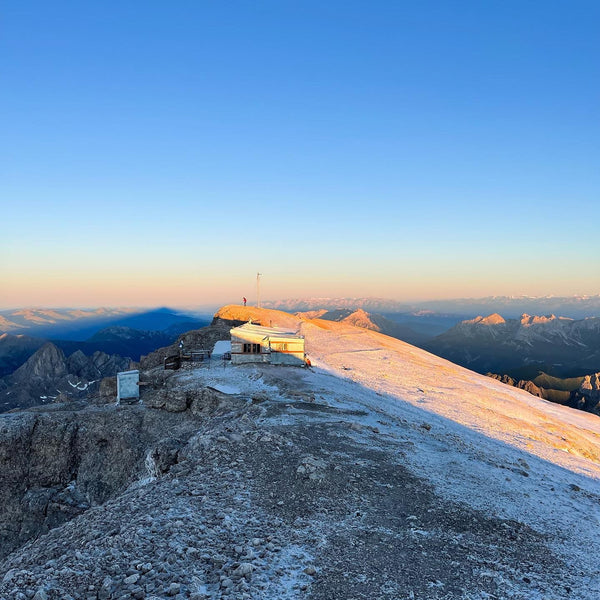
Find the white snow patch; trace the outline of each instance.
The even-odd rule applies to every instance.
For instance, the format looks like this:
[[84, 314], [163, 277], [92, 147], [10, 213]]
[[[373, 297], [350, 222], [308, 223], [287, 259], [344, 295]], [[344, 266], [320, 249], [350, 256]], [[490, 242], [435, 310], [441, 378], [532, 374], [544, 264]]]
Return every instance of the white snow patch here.
[[241, 392], [240, 388], [232, 385], [228, 385], [223, 383], [220, 383], [215, 385], [211, 386], [214, 389], [225, 394], [232, 395], [240, 394]]

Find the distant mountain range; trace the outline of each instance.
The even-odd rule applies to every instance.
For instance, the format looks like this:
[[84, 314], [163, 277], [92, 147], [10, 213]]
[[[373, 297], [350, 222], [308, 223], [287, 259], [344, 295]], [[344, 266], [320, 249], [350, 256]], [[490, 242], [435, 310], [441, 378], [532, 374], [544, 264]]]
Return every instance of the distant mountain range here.
[[532, 316], [524, 313], [519, 319], [506, 319], [494, 312], [486, 317], [479, 316], [474, 319], [466, 320], [426, 343], [423, 347], [433, 353], [473, 370], [483, 373], [490, 372], [508, 374], [518, 379], [532, 379], [541, 370], [549, 374], [564, 377], [581, 375], [600, 371], [600, 318], [574, 319], [552, 315], [546, 316]]
[[[600, 365], [600, 317], [577, 320], [562, 317], [521, 315], [520, 319], [506, 319], [496, 313], [463, 321], [443, 334], [431, 339], [381, 315], [367, 313], [363, 310], [337, 309], [331, 310], [321, 309], [296, 313], [299, 317], [323, 319], [345, 323], [385, 334], [424, 348], [451, 361], [486, 374], [507, 384], [524, 390], [538, 397], [575, 408], [598, 413], [596, 407], [600, 398], [600, 374], [595, 373]], [[570, 378], [559, 378], [542, 371], [542, 367], [547, 370], [562, 375], [576, 373], [581, 375]], [[497, 369], [496, 373], [489, 372], [488, 367]], [[592, 374], [582, 375], [586, 371]]]
[[[577, 318], [570, 316], [534, 316], [523, 312], [516, 318], [505, 317], [494, 311], [486, 317], [462, 318], [449, 312], [434, 312], [431, 308], [413, 307], [411, 312], [386, 312], [382, 314], [367, 313], [363, 308], [349, 308], [360, 304], [375, 306], [390, 311], [394, 308], [394, 303], [380, 299], [366, 298], [327, 299], [316, 298], [301, 301], [293, 300], [277, 303], [291, 306], [299, 304], [307, 309], [299, 314], [332, 320], [350, 322], [406, 341], [468, 368], [485, 374], [489, 372], [508, 375], [518, 381], [534, 380], [541, 371], [558, 378], [582, 376], [600, 371], [600, 316]], [[465, 311], [475, 307], [501, 305], [515, 308], [527, 305], [562, 306], [572, 314], [596, 313], [600, 305], [600, 296], [582, 297], [566, 298], [519, 298], [497, 297], [474, 300], [462, 300], [427, 303], [433, 308]], [[407, 308], [396, 303], [396, 308]]]
[[550, 296], [539, 297], [521, 296], [493, 296], [482, 298], [469, 298], [415, 302], [403, 302], [390, 299], [365, 297], [345, 298], [320, 297], [263, 302], [263, 306], [291, 312], [308, 311], [319, 309], [353, 309], [361, 308], [367, 311], [386, 314], [391, 313], [402, 313], [421, 317], [431, 314], [459, 315], [466, 318], [481, 314], [500, 313], [509, 318], [514, 318], [524, 313], [531, 314], [558, 314], [573, 318], [584, 318], [590, 316], [600, 316], [600, 294], [588, 296], [576, 295], [568, 297]]
[[40, 329], [73, 323], [80, 323], [85, 320], [101, 322], [123, 317], [130, 314], [138, 314], [143, 311], [139, 309], [125, 308], [68, 309], [27, 308], [4, 311], [0, 311], [0, 332], [20, 332], [25, 330]]

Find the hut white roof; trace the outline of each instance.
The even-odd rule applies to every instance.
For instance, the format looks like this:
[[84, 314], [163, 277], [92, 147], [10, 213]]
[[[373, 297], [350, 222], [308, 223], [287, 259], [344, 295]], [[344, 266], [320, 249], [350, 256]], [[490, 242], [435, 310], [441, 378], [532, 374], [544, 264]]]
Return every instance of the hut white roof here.
[[250, 323], [245, 324], [231, 329], [231, 335], [241, 339], [251, 341], [274, 340], [278, 340], [282, 341], [303, 339], [304, 337], [291, 330], [285, 330], [280, 328], [266, 327]]

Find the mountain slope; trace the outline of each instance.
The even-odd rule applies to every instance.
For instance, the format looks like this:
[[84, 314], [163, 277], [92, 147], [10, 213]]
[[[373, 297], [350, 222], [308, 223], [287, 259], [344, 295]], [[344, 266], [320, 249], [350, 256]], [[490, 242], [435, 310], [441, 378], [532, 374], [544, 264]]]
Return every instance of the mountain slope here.
[[145, 354], [170, 343], [175, 339], [175, 335], [165, 333], [161, 331], [147, 331], [139, 330], [124, 326], [112, 326], [99, 331], [86, 341], [86, 346], [108, 353], [121, 355], [130, 357], [135, 360], [139, 360], [140, 355]]
[[421, 345], [434, 336], [419, 333], [407, 325], [398, 323], [382, 315], [370, 313], [360, 308], [354, 310], [342, 308], [330, 310], [322, 309], [296, 313], [296, 316], [303, 319], [312, 319], [316, 318], [346, 323], [355, 326], [379, 332], [389, 336], [397, 338], [412, 344]]
[[[101, 598], [137, 596], [274, 599], [411, 598], [438, 600], [501, 598], [532, 598], [588, 600], [600, 596], [599, 572], [594, 551], [600, 499], [600, 419], [550, 404], [379, 333], [332, 321], [299, 319], [282, 313], [229, 307], [220, 314], [244, 320], [251, 317], [301, 329], [315, 369], [264, 366], [208, 366], [167, 374], [159, 366], [144, 375], [154, 382], [163, 377], [163, 387], [142, 387], [144, 407], [104, 407], [103, 411], [177, 411], [185, 422], [197, 418], [196, 434], [187, 442], [172, 423], [160, 447], [177, 448], [163, 470], [158, 468], [153, 447], [148, 448], [147, 471], [137, 472], [138, 481], [104, 504], [91, 508], [63, 526], [35, 539], [0, 563], [0, 594], [42, 589], [49, 598], [88, 596], [90, 589]], [[4, 415], [3, 428], [8, 436], [21, 415]], [[218, 399], [204, 392], [220, 388], [229, 390]], [[76, 473], [70, 487], [79, 486]], [[6, 453], [15, 461], [19, 453]]]
[[[340, 319], [333, 319], [344, 323], [378, 332], [388, 336], [396, 338], [412, 344], [423, 344], [429, 337], [418, 333], [409, 327], [395, 322], [381, 315], [369, 313], [362, 309], [358, 309]], [[319, 318], [328, 319], [328, 313]]]

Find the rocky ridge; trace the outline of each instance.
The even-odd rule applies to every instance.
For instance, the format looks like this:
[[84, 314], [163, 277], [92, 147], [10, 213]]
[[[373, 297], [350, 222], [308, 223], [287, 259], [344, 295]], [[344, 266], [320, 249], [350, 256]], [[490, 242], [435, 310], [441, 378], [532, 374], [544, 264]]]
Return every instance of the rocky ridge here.
[[[581, 377], [562, 380], [555, 378], [548, 378], [543, 372], [533, 380], [518, 380], [507, 375], [502, 375], [491, 373], [485, 375], [508, 385], [521, 389], [537, 397], [577, 409], [600, 415], [600, 373], [588, 375]], [[561, 389], [556, 389], [548, 386], [549, 382], [552, 386], [552, 382], [560, 384]]]
[[[314, 359], [314, 370], [267, 366], [188, 365], [178, 373], [164, 373], [160, 366], [145, 370], [141, 405], [82, 409], [75, 438], [86, 439], [85, 423], [100, 413], [107, 426], [90, 436], [110, 435], [121, 419], [143, 420], [147, 441], [138, 442], [140, 430], [132, 427], [105, 460], [96, 461], [98, 481], [117, 459], [123, 442], [135, 458], [123, 471], [125, 476], [111, 492], [70, 520], [17, 548], [0, 563], [0, 599], [63, 599], [170, 598], [324, 599], [416, 598], [438, 600], [500, 598], [589, 599], [600, 592], [600, 573], [589, 550], [592, 532], [580, 516], [592, 514], [600, 496], [595, 474], [600, 453], [591, 422], [578, 420], [578, 428], [559, 420], [534, 398], [468, 372], [393, 339], [344, 324], [296, 320]], [[482, 399], [486, 393], [498, 401], [495, 416], [510, 413], [510, 431], [499, 421], [483, 433], [482, 424], [491, 420]], [[25, 415], [39, 414], [46, 420], [52, 411], [44, 410], [0, 416], [0, 420], [11, 432]], [[579, 453], [553, 455], [551, 441], [564, 444], [567, 435]], [[78, 468], [75, 485], [87, 500], [88, 490]], [[535, 419], [545, 422], [536, 442], [531, 436]], [[16, 460], [20, 453], [6, 454], [5, 460]]]
[[[384, 597], [390, 594], [419, 598], [463, 598], [468, 588], [483, 593], [509, 593], [519, 599], [519, 588], [544, 588], [553, 577], [562, 583], [553, 586], [558, 592], [571, 584], [560, 571], [560, 560], [545, 550], [543, 537], [521, 523], [496, 518], [440, 498], [428, 484], [403, 466], [408, 439], [401, 441], [394, 459], [381, 445], [379, 431], [359, 425], [360, 414], [302, 398], [286, 384], [276, 394], [288, 395], [289, 406], [265, 395], [237, 403], [217, 401], [221, 411], [207, 410], [208, 420], [195, 421], [193, 404], [173, 402], [159, 407], [154, 397], [146, 407], [107, 408], [125, 428], [103, 459], [91, 479], [82, 455], [78, 475], [66, 474], [63, 488], [24, 493], [27, 500], [18, 505], [34, 508], [23, 521], [25, 534], [44, 534], [8, 557], [1, 568], [0, 596], [8, 598], [33, 597], [86, 599], [131, 598], [312, 598], [316, 599]], [[138, 433], [152, 431], [149, 420], [168, 425], [174, 438], [144, 444], [137, 439]], [[93, 425], [86, 438], [93, 449], [115, 426], [99, 431]], [[129, 431], [129, 420], [145, 419], [144, 427]], [[186, 440], [182, 438], [183, 424], [196, 431]], [[294, 417], [291, 425], [279, 425], [282, 414]], [[65, 429], [42, 426], [40, 436]], [[196, 397], [196, 410], [202, 412], [204, 400]], [[67, 429], [59, 438], [72, 439], [74, 434]], [[31, 525], [45, 516], [37, 532]], [[56, 516], [76, 519], [61, 524]], [[97, 486], [108, 478], [112, 485]], [[116, 462], [117, 472], [106, 468]], [[34, 460], [34, 473], [42, 471]], [[80, 457], [67, 451], [64, 456]]]

